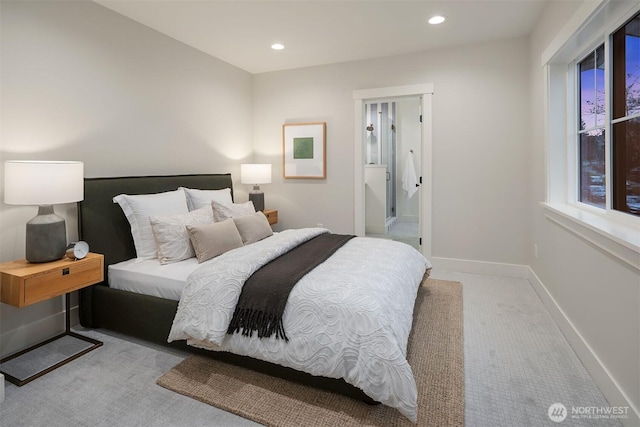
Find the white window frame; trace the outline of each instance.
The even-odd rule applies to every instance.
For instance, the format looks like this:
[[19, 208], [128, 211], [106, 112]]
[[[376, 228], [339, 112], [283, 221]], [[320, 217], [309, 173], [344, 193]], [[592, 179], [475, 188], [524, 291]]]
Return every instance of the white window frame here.
[[[606, 188], [607, 199], [606, 210], [579, 201], [578, 134], [577, 63], [601, 44], [605, 43], [605, 55], [610, 59], [609, 36], [640, 10], [640, 1], [621, 1], [600, 0], [583, 4], [543, 53], [542, 65], [545, 70], [545, 113], [547, 172], [547, 195], [543, 204], [547, 218], [639, 271], [640, 267], [640, 218], [611, 209], [611, 179], [607, 179]], [[610, 164], [610, 97], [606, 96], [606, 140], [605, 157], [607, 176], [611, 177]], [[610, 82], [608, 66], [605, 72], [605, 81]]]

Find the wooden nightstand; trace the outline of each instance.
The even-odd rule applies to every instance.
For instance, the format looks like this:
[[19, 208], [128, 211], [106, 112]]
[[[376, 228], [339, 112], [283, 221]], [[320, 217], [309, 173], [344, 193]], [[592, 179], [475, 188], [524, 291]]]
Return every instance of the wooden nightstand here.
[[[104, 281], [104, 256], [100, 254], [90, 253], [84, 258], [76, 261], [66, 258], [56, 261], [45, 263], [30, 263], [25, 260], [12, 261], [0, 264], [0, 302], [20, 308], [65, 294], [65, 331], [59, 335], [14, 354], [0, 360], [0, 371], [11, 382], [19, 386], [23, 385], [61, 366], [102, 345], [100, 341], [70, 331], [70, 292]], [[27, 375], [14, 375], [16, 371], [11, 369], [10, 361], [20, 365], [13, 360], [65, 337], [70, 337], [92, 344], [86, 346], [61, 360]], [[25, 371], [23, 365], [18, 371]]]
[[270, 225], [272, 225], [277, 224], [278, 220], [278, 211], [276, 210], [266, 209], [262, 211], [265, 216], [266, 216], [268, 220]]

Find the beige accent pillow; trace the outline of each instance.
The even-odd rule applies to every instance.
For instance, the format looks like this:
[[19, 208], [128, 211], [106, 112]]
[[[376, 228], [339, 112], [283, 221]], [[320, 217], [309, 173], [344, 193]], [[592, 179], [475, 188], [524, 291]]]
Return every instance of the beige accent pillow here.
[[150, 216], [149, 218], [157, 246], [158, 258], [161, 264], [167, 264], [183, 260], [194, 257], [195, 255], [186, 226], [196, 226], [214, 223], [212, 209], [209, 204], [203, 208], [186, 213], [167, 216]]
[[187, 226], [187, 230], [197, 258], [199, 263], [201, 263], [224, 253], [230, 250], [243, 246], [243, 241], [232, 218], [223, 221], [205, 225], [197, 226]]
[[214, 214], [214, 219], [217, 221], [222, 221], [229, 218], [235, 218], [243, 216], [250, 215], [256, 212], [252, 200], [244, 203], [229, 203], [221, 202], [214, 200], [211, 202]]
[[266, 216], [261, 212], [257, 212], [250, 215], [234, 218], [233, 220], [245, 245], [253, 243], [273, 235], [273, 232]]

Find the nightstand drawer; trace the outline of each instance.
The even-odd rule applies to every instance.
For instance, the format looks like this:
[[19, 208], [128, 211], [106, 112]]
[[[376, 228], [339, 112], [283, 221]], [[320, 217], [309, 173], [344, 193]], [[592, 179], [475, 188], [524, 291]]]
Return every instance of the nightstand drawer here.
[[269, 224], [273, 225], [278, 223], [278, 211], [276, 210], [265, 210], [264, 209], [263, 214], [267, 217]]
[[0, 302], [17, 307], [22, 307], [58, 296], [101, 282], [104, 277], [103, 267], [104, 259], [100, 254], [89, 253], [86, 258], [75, 261], [66, 258], [48, 263], [36, 264], [21, 260], [0, 264], [0, 278], [1, 283]]
[[36, 276], [30, 277], [25, 279], [24, 304], [27, 305], [42, 301], [53, 297], [59, 295], [80, 289], [90, 284], [101, 281], [102, 271], [100, 259], [96, 259], [55, 269]]

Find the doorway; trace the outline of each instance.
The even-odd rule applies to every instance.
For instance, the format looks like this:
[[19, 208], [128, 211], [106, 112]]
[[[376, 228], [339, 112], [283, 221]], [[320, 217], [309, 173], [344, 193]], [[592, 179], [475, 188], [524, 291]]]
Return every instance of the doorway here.
[[375, 237], [401, 241], [419, 249], [419, 211], [420, 203], [419, 180], [421, 144], [420, 97], [415, 96], [396, 99], [366, 100], [364, 104], [366, 129], [365, 146], [365, 236]]
[[[432, 107], [433, 85], [429, 84], [358, 90], [353, 92], [355, 118], [354, 141], [355, 146], [354, 173], [354, 212], [355, 234], [361, 236], [367, 235], [366, 230], [367, 199], [366, 194], [365, 173], [369, 159], [367, 157], [367, 128], [371, 123], [367, 123], [366, 104], [375, 101], [380, 102], [384, 101], [390, 102], [413, 98], [418, 102], [421, 124], [419, 131], [419, 143], [417, 149], [413, 149], [413, 153], [403, 153], [398, 145], [398, 135], [396, 135], [396, 171], [402, 171], [408, 155], [413, 155], [417, 177], [422, 179], [417, 192], [412, 198], [418, 205], [417, 223], [418, 227], [418, 248], [427, 257], [431, 257], [431, 250], [432, 232], [431, 227], [432, 197]], [[398, 204], [398, 199], [400, 184], [396, 173], [396, 214], [400, 208]], [[386, 192], [384, 193], [384, 214], [386, 223], [387, 215]], [[385, 166], [384, 173], [384, 180], [385, 186], [387, 181], [387, 171]]]

